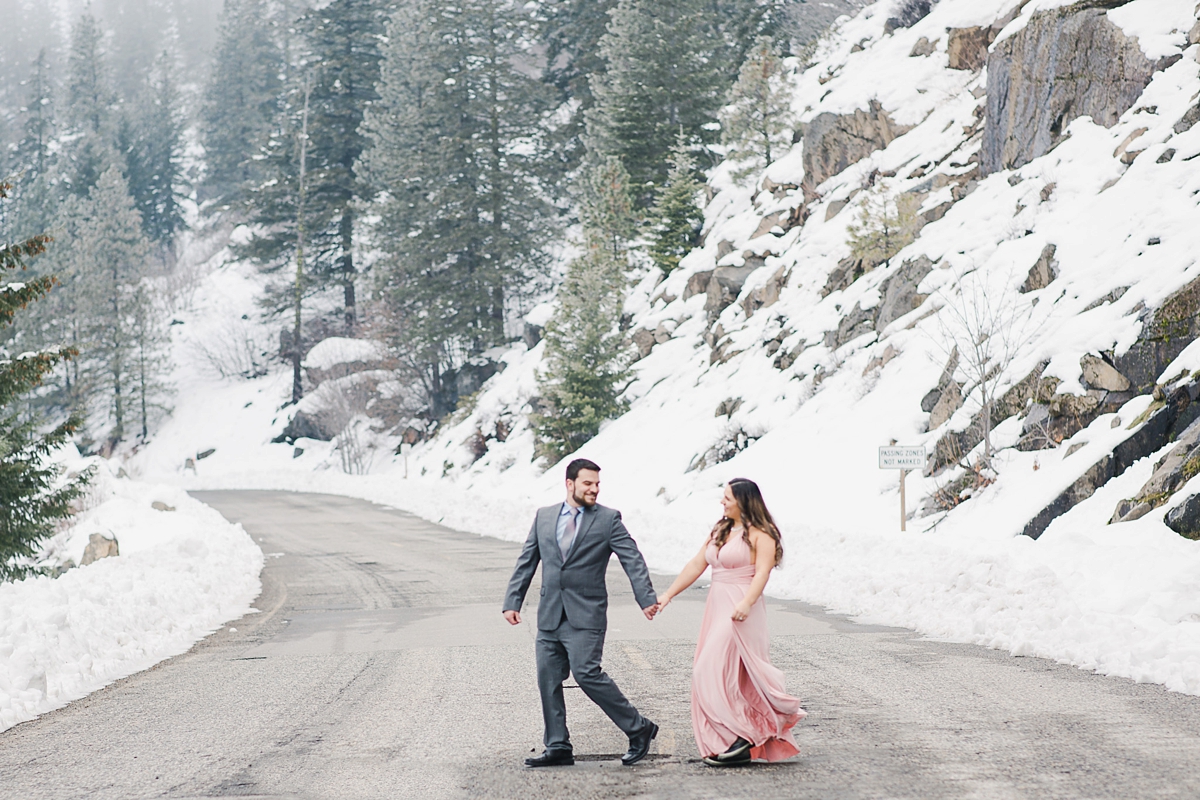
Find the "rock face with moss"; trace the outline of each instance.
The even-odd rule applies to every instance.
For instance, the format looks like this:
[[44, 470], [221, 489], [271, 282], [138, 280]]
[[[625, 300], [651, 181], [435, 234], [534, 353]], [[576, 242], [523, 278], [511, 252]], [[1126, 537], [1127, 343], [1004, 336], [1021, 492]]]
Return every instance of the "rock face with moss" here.
[[987, 62], [988, 84], [986, 114], [980, 164], [984, 175], [1023, 165], [1045, 153], [1062, 140], [1066, 126], [1079, 116], [1091, 116], [1096, 123], [1111, 128], [1138, 98], [1159, 66], [1145, 57], [1136, 40], [1130, 38], [1106, 16], [1107, 9], [1122, 5], [1129, 0], [1087, 0], [1079, 3], [1034, 14], [1024, 29], [994, 45]]
[[[1164, 371], [1200, 333], [1200, 277], [1171, 295], [1146, 322], [1138, 339], [1130, 349], [1113, 360], [1114, 367], [1136, 387], [1144, 392], [1152, 388]], [[1166, 376], [1172, 382], [1184, 376]]]
[[1176, 446], [1156, 464], [1152, 476], [1134, 497], [1122, 500], [1115, 509], [1111, 522], [1122, 522], [1137, 519], [1154, 509], [1167, 503], [1176, 491], [1200, 471], [1200, 421], [1193, 421], [1178, 438]]

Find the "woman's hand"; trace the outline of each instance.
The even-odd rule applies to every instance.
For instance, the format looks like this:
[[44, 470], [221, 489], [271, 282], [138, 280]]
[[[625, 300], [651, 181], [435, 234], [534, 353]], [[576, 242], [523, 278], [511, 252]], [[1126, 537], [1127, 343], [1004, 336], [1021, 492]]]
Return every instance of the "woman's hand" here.
[[670, 594], [666, 594], [658, 599], [657, 610], [660, 613], [669, 605], [673, 598]]
[[750, 612], [750, 606], [744, 599], [736, 604], [730, 617], [735, 621], [744, 621], [748, 616]]

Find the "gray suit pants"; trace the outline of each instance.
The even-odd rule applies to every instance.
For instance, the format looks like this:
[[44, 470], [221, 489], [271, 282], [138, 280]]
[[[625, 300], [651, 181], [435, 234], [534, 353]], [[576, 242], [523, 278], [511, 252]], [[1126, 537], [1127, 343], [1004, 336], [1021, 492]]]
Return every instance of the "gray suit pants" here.
[[547, 751], [571, 751], [562, 683], [571, 673], [582, 689], [627, 736], [642, 732], [650, 724], [627, 699], [613, 681], [601, 668], [605, 631], [574, 628], [564, 614], [557, 628], [548, 631], [539, 629], [536, 640], [536, 655], [537, 673], [545, 726], [544, 743]]

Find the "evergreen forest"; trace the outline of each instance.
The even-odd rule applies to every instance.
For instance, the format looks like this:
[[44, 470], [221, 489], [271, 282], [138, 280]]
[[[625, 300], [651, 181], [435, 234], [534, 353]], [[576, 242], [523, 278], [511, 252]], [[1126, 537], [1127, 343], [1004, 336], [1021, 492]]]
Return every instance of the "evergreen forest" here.
[[147, 442], [172, 405], [170, 338], [174, 310], [186, 301], [198, 243], [223, 235], [235, 259], [254, 264], [265, 278], [260, 312], [280, 334], [275, 358], [293, 369], [292, 403], [304, 398], [301, 360], [314, 344], [332, 335], [386, 342], [389, 363], [407, 387], [405, 410], [419, 436], [427, 435], [487, 378], [486, 353], [521, 336], [525, 312], [552, 297], [542, 401], [532, 420], [548, 459], [574, 450], [621, 410], [630, 348], [622, 328], [622, 301], [634, 270], [670, 271], [698, 240], [704, 171], [729, 158], [750, 173], [792, 142], [782, 77], [788, 55], [804, 55], [836, 6], [795, 0], [465, 0], [450, 4], [419, 0], [112, 0], [70, 7], [70, 19], [31, 0], [3, 0], [13, 30], [0, 54], [0, 172], [13, 186], [0, 215], [0, 239], [13, 243], [46, 233], [56, 244], [26, 265], [32, 275], [55, 276], [54, 289], [0, 334], [5, 355], [67, 346], [75, 356], [56, 365], [20, 402], [51, 425], [73, 420], [80, 449], [106, 455]]

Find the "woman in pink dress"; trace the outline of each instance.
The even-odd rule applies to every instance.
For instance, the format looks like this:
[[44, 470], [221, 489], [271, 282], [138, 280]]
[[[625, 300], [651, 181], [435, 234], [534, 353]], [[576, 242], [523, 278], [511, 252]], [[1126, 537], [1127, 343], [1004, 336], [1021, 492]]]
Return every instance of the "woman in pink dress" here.
[[780, 563], [782, 550], [780, 534], [754, 481], [734, 478], [725, 488], [723, 499], [724, 516], [712, 529], [706, 542], [659, 601], [660, 611], [712, 566], [712, 579], [694, 660], [692, 691], [692, 717], [695, 740], [705, 763], [715, 767], [749, 764], [753, 759], [782, 760], [799, 753], [790, 729], [806, 715], [797, 699], [785, 693], [784, 674], [770, 663], [767, 618], [762, 595], [772, 569]]

